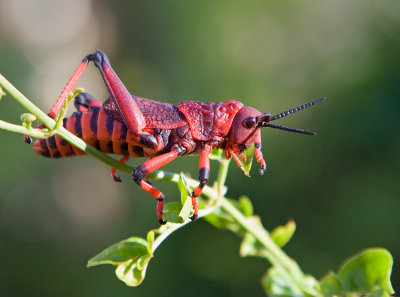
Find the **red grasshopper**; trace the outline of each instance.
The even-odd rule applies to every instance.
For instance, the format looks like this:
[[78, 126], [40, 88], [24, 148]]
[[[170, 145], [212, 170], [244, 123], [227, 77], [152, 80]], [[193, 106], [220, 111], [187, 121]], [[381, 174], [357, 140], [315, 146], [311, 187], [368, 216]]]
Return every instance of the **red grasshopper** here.
[[[176, 106], [131, 95], [113, 70], [107, 57], [103, 52], [97, 51], [93, 54], [87, 55], [74, 73], [48, 115], [54, 119], [66, 97], [71, 91], [89, 62], [93, 61], [102, 76], [111, 96], [104, 104], [86, 93], [81, 93], [75, 97], [75, 105], [78, 111], [65, 119], [63, 124], [65, 128], [102, 152], [122, 155], [121, 162], [125, 162], [131, 157], [148, 157], [149, 159], [134, 169], [132, 173], [134, 181], [143, 189], [157, 199], [157, 214], [160, 224], [165, 223], [162, 218], [165, 196], [145, 179], [147, 175], [183, 155], [200, 154], [199, 171], [199, 185], [194, 189], [191, 197], [193, 208], [192, 221], [198, 217], [198, 197], [208, 181], [210, 172], [209, 155], [213, 148], [223, 149], [228, 160], [232, 156], [240, 167], [241, 165], [238, 155], [243, 157], [243, 153], [254, 142], [256, 161], [261, 164], [260, 174], [264, 173], [266, 166], [261, 150], [261, 127], [270, 127], [303, 134], [316, 135], [313, 132], [271, 124], [270, 122], [311, 106], [324, 100], [325, 97], [273, 116], [269, 113], [262, 113], [251, 107], [246, 107], [240, 102], [233, 100], [214, 103], [205, 103], [193, 101], [184, 101]], [[38, 139], [32, 147], [36, 152], [47, 157], [57, 158], [85, 154], [57, 135], [44, 139]], [[115, 181], [121, 181], [112, 167], [111, 173]]]

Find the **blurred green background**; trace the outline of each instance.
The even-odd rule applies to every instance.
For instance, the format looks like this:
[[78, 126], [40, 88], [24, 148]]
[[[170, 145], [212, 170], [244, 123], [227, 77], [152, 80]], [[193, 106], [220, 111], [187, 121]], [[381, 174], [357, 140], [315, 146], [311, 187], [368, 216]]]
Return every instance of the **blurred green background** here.
[[[236, 99], [265, 112], [277, 113], [323, 96], [329, 98], [326, 102], [283, 120], [278, 124], [318, 131], [317, 138], [267, 129], [263, 130], [263, 151], [269, 170], [264, 176], [258, 176], [254, 168], [250, 180], [232, 162], [228, 179], [229, 197], [249, 196], [266, 227], [270, 229], [293, 218], [299, 227], [285, 250], [299, 262], [304, 271], [319, 278], [329, 270], [336, 270], [345, 258], [367, 247], [381, 246], [393, 253], [395, 264], [392, 279], [395, 290], [400, 290], [399, 184], [400, 150], [400, 2], [392, 0], [262, 1], [180, 1], [0, 0], [0, 72], [44, 110], [49, 110], [75, 68], [84, 56], [98, 48], [106, 52], [118, 74], [131, 92], [137, 95], [177, 104], [183, 100], [211, 101]], [[155, 202], [132, 182], [129, 175], [122, 174], [123, 184], [116, 184], [111, 180], [106, 166], [89, 157], [55, 160], [45, 159], [35, 154], [19, 135], [0, 131], [0, 296], [254, 296], [264, 296], [259, 280], [266, 270], [266, 263], [256, 258], [239, 258], [239, 240], [233, 234], [215, 229], [201, 219], [173, 235], [157, 250], [144, 282], [139, 288], [129, 288], [115, 278], [112, 266], [86, 269], [86, 261], [106, 246], [130, 236], [144, 236], [149, 229], [156, 228]], [[103, 100], [108, 96], [98, 72], [92, 65], [78, 85]], [[24, 110], [9, 95], [0, 101], [0, 119], [16, 123]], [[196, 178], [198, 157], [184, 157], [165, 168], [171, 171], [183, 170]], [[174, 185], [156, 181], [169, 201], [178, 200], [178, 191]], [[133, 160], [133, 165], [143, 160]]]

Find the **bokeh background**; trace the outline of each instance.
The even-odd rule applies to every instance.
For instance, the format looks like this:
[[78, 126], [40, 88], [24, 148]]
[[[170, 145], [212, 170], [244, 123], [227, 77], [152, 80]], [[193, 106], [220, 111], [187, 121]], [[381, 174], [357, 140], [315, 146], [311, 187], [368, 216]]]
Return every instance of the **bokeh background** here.
[[[100, 48], [107, 53], [115, 69], [130, 91], [137, 95], [177, 104], [184, 99], [210, 101], [237, 99], [262, 111], [277, 113], [323, 96], [329, 100], [317, 106], [282, 120], [280, 124], [317, 131], [317, 138], [267, 129], [263, 130], [263, 151], [269, 170], [262, 178], [253, 170], [252, 178], [246, 178], [235, 165], [231, 164], [228, 182], [230, 197], [249, 196], [266, 227], [270, 229], [293, 218], [299, 227], [294, 237], [285, 249], [305, 271], [319, 278], [330, 270], [336, 270], [345, 258], [367, 247], [385, 247], [394, 255], [395, 263], [392, 279], [395, 289], [400, 290], [400, 216], [400, 153], [400, 85], [400, 2], [392, 0], [251, 1], [180, 1], [8, 0], [0, 0], [0, 72], [41, 108], [48, 111], [75, 68], [86, 54]], [[87, 260], [105, 247], [129, 236], [144, 236], [148, 230], [158, 226], [155, 214], [155, 202], [132, 182], [129, 175], [122, 174], [123, 184], [116, 184], [111, 180], [106, 166], [89, 157], [55, 160], [45, 159], [35, 154], [19, 135], [0, 130], [0, 296], [7, 296], [231, 296], [264, 296], [259, 280], [269, 266], [258, 258], [239, 258], [239, 239], [229, 232], [217, 230], [202, 220], [183, 228], [164, 243], [152, 259], [144, 284], [137, 288], [128, 288], [115, 277], [112, 266], [85, 268]], [[108, 96], [97, 70], [92, 65], [78, 84], [102, 100]], [[0, 118], [17, 124], [23, 110], [9, 95], [0, 101]], [[168, 166], [167, 170], [188, 172], [196, 177], [198, 157], [184, 157]], [[178, 192], [173, 184], [156, 182], [170, 201], [178, 198]]]

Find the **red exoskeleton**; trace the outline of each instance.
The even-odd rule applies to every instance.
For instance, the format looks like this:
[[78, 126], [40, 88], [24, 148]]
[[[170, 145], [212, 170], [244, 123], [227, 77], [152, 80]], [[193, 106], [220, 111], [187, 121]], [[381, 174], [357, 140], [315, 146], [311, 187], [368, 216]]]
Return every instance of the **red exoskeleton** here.
[[[69, 94], [84, 71], [89, 61], [93, 61], [102, 76], [111, 96], [103, 103], [86, 93], [81, 93], [75, 97], [75, 105], [78, 111], [65, 119], [63, 124], [65, 128], [102, 152], [122, 155], [121, 162], [125, 162], [131, 157], [145, 157], [150, 158], [132, 171], [134, 181], [143, 189], [157, 199], [157, 216], [160, 223], [166, 223], [162, 218], [164, 203], [164, 195], [146, 180], [147, 175], [183, 155], [200, 154], [199, 171], [199, 185], [192, 191], [193, 221], [198, 215], [198, 197], [208, 181], [210, 170], [209, 155], [214, 147], [223, 149], [227, 158], [233, 157], [240, 167], [239, 156], [254, 143], [256, 160], [261, 165], [260, 174], [264, 173], [266, 166], [261, 150], [261, 127], [270, 127], [303, 134], [316, 135], [313, 132], [271, 124], [270, 122], [311, 106], [325, 99], [322, 98], [273, 116], [269, 113], [263, 113], [251, 107], [245, 107], [241, 102], [233, 100], [214, 103], [205, 103], [193, 101], [183, 101], [177, 106], [131, 95], [112, 68], [106, 55], [100, 51], [87, 55], [74, 73], [48, 115], [54, 119], [68, 94]], [[57, 135], [44, 139], [38, 139], [33, 147], [36, 152], [44, 156], [55, 158], [85, 154]], [[114, 180], [121, 181], [115, 173], [115, 169], [110, 169]]]

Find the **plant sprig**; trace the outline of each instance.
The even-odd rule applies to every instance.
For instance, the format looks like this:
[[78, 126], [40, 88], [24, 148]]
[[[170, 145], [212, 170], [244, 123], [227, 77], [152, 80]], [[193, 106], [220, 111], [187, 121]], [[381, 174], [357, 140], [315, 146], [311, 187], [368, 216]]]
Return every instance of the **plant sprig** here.
[[[368, 249], [351, 258], [343, 264], [337, 273], [330, 272], [320, 281], [302, 271], [296, 262], [281, 249], [294, 236], [295, 224], [291, 220], [287, 225], [278, 227], [270, 233], [264, 228], [259, 217], [255, 216], [249, 198], [242, 196], [237, 201], [225, 196], [227, 189], [225, 185], [230, 161], [223, 158], [221, 152], [215, 151], [213, 156], [220, 164], [217, 180], [214, 187], [206, 186], [203, 190], [200, 202], [199, 218], [203, 218], [208, 222], [218, 228], [232, 231], [243, 239], [240, 250], [241, 256], [255, 256], [267, 260], [271, 265], [262, 279], [262, 284], [268, 296], [356, 296], [360, 295], [373, 296], [388, 296], [393, 293], [390, 278], [393, 260], [389, 252], [381, 248]], [[149, 231], [146, 238], [130, 237], [105, 249], [87, 262], [89, 267], [104, 264], [116, 265], [116, 276], [130, 286], [137, 286], [143, 281], [147, 267], [156, 250], [169, 235], [192, 222], [189, 218], [191, 207], [190, 192], [199, 182], [180, 174], [167, 172], [159, 170], [149, 175], [150, 179], [161, 180], [177, 184], [181, 195], [181, 202], [166, 203], [163, 217], [168, 220], [168, 224]], [[134, 168], [118, 161], [88, 145], [81, 139], [61, 126], [68, 104], [81, 90], [76, 91], [70, 95], [56, 120], [51, 119], [13, 86], [0, 73], [0, 99], [7, 92], [30, 112], [22, 116], [22, 126], [0, 121], [0, 129], [23, 134], [38, 138], [43, 138], [57, 134], [89, 155], [118, 170], [131, 173]], [[46, 129], [33, 129], [30, 124], [36, 118], [45, 125]], [[250, 169], [252, 154], [251, 149], [245, 163], [247, 174]]]

